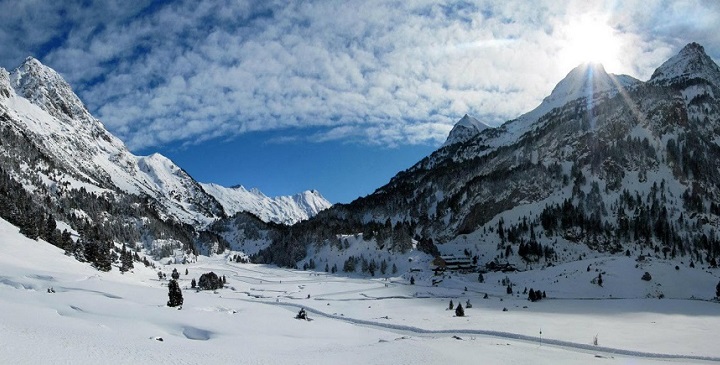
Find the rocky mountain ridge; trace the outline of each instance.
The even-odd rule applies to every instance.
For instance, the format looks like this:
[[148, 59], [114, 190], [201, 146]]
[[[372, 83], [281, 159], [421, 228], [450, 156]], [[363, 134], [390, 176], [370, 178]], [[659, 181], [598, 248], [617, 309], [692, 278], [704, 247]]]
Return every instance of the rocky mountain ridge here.
[[652, 254], [695, 261], [708, 261], [720, 253], [718, 232], [720, 187], [720, 103], [718, 99], [718, 67], [697, 44], [689, 44], [675, 56], [662, 65], [647, 82], [607, 74], [599, 65], [582, 65], [569, 73], [537, 109], [500, 126], [480, 132], [465, 141], [444, 146], [369, 195], [346, 205], [336, 205], [310, 220], [294, 226], [257, 255], [257, 260], [292, 266], [305, 260], [312, 247], [334, 245], [337, 236], [352, 235], [376, 243], [377, 248], [404, 251], [414, 247], [429, 253], [470, 254], [483, 260], [523, 265], [577, 260], [582, 247], [595, 251], [634, 254]]

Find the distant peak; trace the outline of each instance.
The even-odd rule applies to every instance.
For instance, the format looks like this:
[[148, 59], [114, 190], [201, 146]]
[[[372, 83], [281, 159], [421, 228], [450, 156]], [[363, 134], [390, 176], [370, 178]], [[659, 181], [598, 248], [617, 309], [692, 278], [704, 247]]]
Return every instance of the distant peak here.
[[12, 85], [17, 94], [27, 99], [58, 119], [63, 119], [64, 116], [74, 120], [94, 120], [79, 98], [73, 91], [69, 84], [56, 71], [42, 63], [33, 57], [27, 57], [24, 62], [11, 73]]
[[683, 47], [683, 48], [680, 52], [680, 54], [706, 54], [703, 46], [695, 42], [692, 42]]
[[446, 141], [444, 144], [445, 146], [461, 142], [465, 142], [486, 129], [491, 128], [490, 126], [466, 114], [454, 125], [454, 126], [450, 132]]
[[23, 63], [24, 64], [39, 66], [43, 66], [43, 65], [40, 61], [33, 57], [32, 56], [28, 56]]
[[655, 71], [649, 81], [656, 84], [681, 84], [690, 79], [703, 79], [720, 87], [720, 68], [705, 52], [704, 47], [697, 43], [693, 42], [683, 47], [677, 54], [666, 61], [659, 67]]

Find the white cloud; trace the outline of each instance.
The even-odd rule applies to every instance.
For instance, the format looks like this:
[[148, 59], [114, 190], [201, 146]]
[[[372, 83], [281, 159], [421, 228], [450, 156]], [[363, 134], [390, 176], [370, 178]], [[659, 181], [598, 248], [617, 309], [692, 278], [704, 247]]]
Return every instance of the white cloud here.
[[455, 121], [466, 112], [489, 124], [498, 124], [534, 108], [569, 70], [557, 57], [568, 34], [567, 25], [584, 14], [601, 14], [615, 32], [623, 58], [612, 71], [647, 79], [658, 65], [689, 41], [700, 41], [713, 56], [720, 55], [720, 38], [714, 28], [720, 21], [720, 8], [712, 1], [672, 2], [670, 12], [665, 2], [575, 2], [549, 1], [529, 3], [520, 1], [456, 3], [373, 1], [239, 2], [176, 2], [153, 8], [145, 4], [107, 1], [91, 7], [24, 1], [0, 1], [0, 20], [13, 26], [0, 32], [1, 44], [17, 44], [8, 48], [2, 62], [19, 62], [19, 55], [47, 49], [42, 61], [64, 74], [96, 115], [134, 149], [178, 142], [188, 143], [258, 131], [291, 129], [287, 137], [276, 138], [275, 142], [302, 140], [318, 141], [339, 140], [392, 146], [406, 144], [441, 144]]

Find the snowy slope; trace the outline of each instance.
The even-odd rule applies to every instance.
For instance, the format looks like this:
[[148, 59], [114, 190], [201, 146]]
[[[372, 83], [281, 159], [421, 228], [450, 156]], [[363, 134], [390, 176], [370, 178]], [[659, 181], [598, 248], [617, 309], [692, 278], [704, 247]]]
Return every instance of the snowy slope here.
[[205, 190], [222, 204], [227, 214], [231, 216], [239, 212], [250, 212], [266, 222], [272, 222], [290, 225], [314, 216], [319, 212], [332, 206], [320, 193], [314, 190], [310, 190], [291, 196], [280, 196], [272, 198], [268, 197], [256, 189], [248, 190], [241, 186], [228, 188], [215, 184], [201, 184]]
[[[446, 276], [440, 285], [433, 286], [425, 268], [412, 273], [405, 271], [381, 277], [330, 275], [325, 273], [280, 269], [272, 266], [230, 263], [227, 256], [201, 257], [193, 264], [160, 266], [166, 274], [177, 268], [184, 301], [181, 311], [166, 306], [168, 289], [166, 280], [158, 280], [155, 270], [139, 267], [124, 275], [116, 269], [103, 273], [63, 255], [62, 251], [42, 241], [28, 240], [5, 221], [0, 220], [0, 341], [0, 358], [7, 364], [98, 364], [259, 363], [288, 364], [392, 364], [405, 363], [454, 364], [501, 363], [538, 364], [618, 364], [719, 363], [720, 357], [716, 348], [717, 329], [720, 325], [716, 303], [701, 300], [644, 298], [644, 294], [661, 286], [671, 298], [677, 287], [706, 299], [718, 280], [717, 273], [683, 267], [678, 271], [663, 263], [650, 262], [637, 269], [631, 260], [590, 259], [573, 266], [561, 266], [531, 273], [487, 274], [485, 283], [478, 283], [475, 274]], [[189, 290], [190, 280], [210, 270], [226, 277], [227, 287], [214, 292]], [[519, 290], [534, 286], [547, 292], [547, 299], [531, 304], [522, 293], [507, 295], [499, 281], [507, 277]], [[447, 307], [450, 300], [465, 307], [468, 300], [474, 307], [465, 309], [465, 317], [457, 317]], [[596, 269], [607, 272], [607, 283], [603, 288], [589, 282]], [[625, 297], [620, 281], [631, 281], [637, 290]], [[312, 322], [292, 319], [300, 308], [306, 309]], [[638, 273], [645, 271], [653, 273], [652, 282], [640, 281]], [[416, 285], [408, 284], [409, 275], [417, 275]], [[574, 293], [597, 300], [575, 299]], [[593, 272], [585, 272], [586, 265], [592, 265]]]

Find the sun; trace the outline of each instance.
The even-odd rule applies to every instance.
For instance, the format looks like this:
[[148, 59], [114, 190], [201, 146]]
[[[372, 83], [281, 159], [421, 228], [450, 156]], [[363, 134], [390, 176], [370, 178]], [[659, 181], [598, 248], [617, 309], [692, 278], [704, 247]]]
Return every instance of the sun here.
[[566, 69], [570, 69], [582, 63], [601, 63], [607, 69], [613, 69], [619, 67], [619, 53], [620, 45], [616, 30], [611, 27], [603, 19], [596, 17], [583, 17], [568, 24], [562, 33], [561, 48], [559, 55], [561, 59], [561, 65]]

